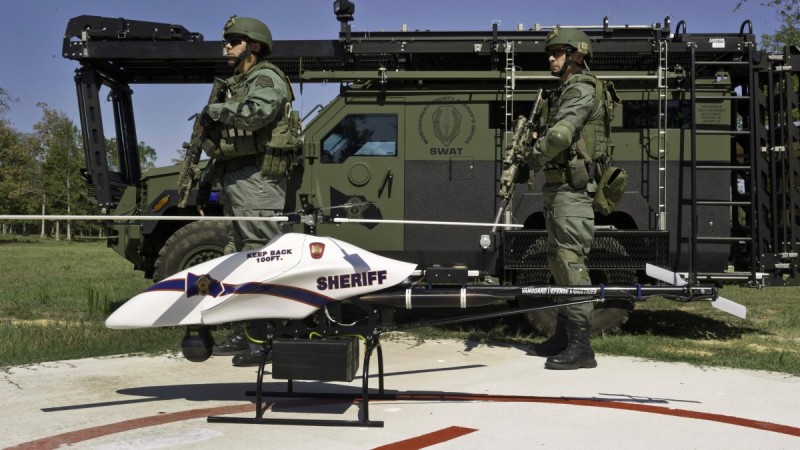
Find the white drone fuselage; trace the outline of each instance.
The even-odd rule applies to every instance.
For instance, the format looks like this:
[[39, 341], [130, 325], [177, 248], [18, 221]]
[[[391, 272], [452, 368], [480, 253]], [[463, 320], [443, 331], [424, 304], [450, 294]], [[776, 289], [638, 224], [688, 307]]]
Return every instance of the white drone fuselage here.
[[202, 325], [210, 325], [260, 319], [302, 319], [330, 303], [384, 289], [403, 282], [416, 270], [416, 265], [383, 257], [336, 239], [295, 233], [279, 235], [262, 249], [229, 254], [191, 267], [156, 283], [124, 304], [108, 317], [105, 326], [115, 329]]

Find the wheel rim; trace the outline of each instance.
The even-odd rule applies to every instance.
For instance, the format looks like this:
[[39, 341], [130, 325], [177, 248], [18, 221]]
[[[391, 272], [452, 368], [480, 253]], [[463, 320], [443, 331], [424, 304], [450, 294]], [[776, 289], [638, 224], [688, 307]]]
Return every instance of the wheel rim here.
[[214, 259], [222, 255], [223, 251], [219, 247], [212, 245], [205, 245], [196, 248], [191, 252], [187, 253], [180, 261], [180, 268], [183, 269]]

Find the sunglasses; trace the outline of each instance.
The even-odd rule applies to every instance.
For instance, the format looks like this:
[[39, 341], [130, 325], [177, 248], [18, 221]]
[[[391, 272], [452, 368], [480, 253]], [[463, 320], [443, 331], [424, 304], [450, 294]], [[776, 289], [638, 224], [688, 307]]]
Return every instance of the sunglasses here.
[[557, 58], [564, 54], [568, 51], [568, 47], [561, 47], [559, 48], [555, 48], [547, 50], [546, 53], [549, 56], [553, 56], [551, 57]]
[[231, 38], [223, 40], [224, 46], [230, 45], [231, 47], [235, 47], [241, 44], [244, 40], [245, 39], [237, 37], [233, 37]]

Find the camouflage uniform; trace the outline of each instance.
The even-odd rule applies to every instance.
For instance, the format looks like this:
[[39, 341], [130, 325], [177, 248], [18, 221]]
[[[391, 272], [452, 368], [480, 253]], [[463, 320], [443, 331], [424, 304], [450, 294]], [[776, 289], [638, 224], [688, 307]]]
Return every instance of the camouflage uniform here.
[[[560, 285], [591, 285], [585, 262], [590, 250], [594, 234], [594, 219], [593, 200], [589, 191], [596, 187], [593, 179], [575, 186], [570, 184], [569, 161], [577, 157], [573, 144], [553, 155], [546, 151], [546, 134], [534, 144], [533, 170], [542, 170], [546, 180], [543, 187], [544, 213], [548, 235], [548, 264], [556, 283]], [[591, 84], [579, 81], [588, 77], [586, 72], [581, 75], [573, 75], [552, 94], [549, 100], [548, 129], [560, 123], [567, 123], [569, 128], [574, 129], [574, 141], [578, 138], [591, 115], [603, 114], [602, 107], [593, 112], [595, 101], [595, 87]], [[593, 307], [591, 303], [562, 307], [559, 313], [566, 315], [569, 320], [590, 322]], [[578, 161], [577, 164], [587, 164], [591, 161]]]
[[[233, 17], [226, 24], [223, 36], [227, 39], [241, 36], [262, 44], [257, 62], [243, 73], [237, 73], [223, 82], [225, 102], [208, 104], [203, 112], [203, 121], [207, 129], [209, 140], [214, 144], [206, 148], [212, 161], [205, 173], [201, 185], [209, 185], [218, 180], [222, 185], [223, 214], [227, 216], [268, 217], [282, 213], [285, 206], [289, 152], [276, 143], [274, 136], [288, 130], [287, 119], [294, 98], [290, 82], [280, 69], [263, 59], [272, 50], [272, 38], [269, 29], [258, 19]], [[232, 221], [227, 224], [229, 240], [224, 253], [261, 248], [283, 229], [275, 222], [261, 221]], [[247, 49], [242, 58], [251, 56], [250, 43]]]
[[[591, 58], [591, 43], [584, 32], [574, 29], [560, 29], [556, 27], [547, 37], [546, 46], [555, 75], [561, 77], [562, 83], [549, 98], [546, 113], [547, 130], [534, 142], [529, 163], [533, 170], [543, 172], [546, 181], [543, 187], [544, 213], [547, 232], [547, 257], [550, 271], [558, 285], [584, 286], [592, 283], [585, 263], [595, 234], [593, 195], [598, 186], [589, 172], [593, 160], [605, 161], [609, 148], [609, 127], [611, 118], [608, 106], [608, 92], [602, 83], [590, 74], [584, 63]], [[548, 369], [572, 369], [597, 367], [597, 363], [590, 342], [593, 303], [589, 302], [560, 307], [555, 332], [546, 342], [532, 345], [528, 352], [540, 356], [549, 356], [545, 364]], [[559, 71], [555, 72], [556, 63], [562, 56], [564, 60]], [[572, 58], [577, 54], [585, 57], [577, 62]]]
[[[201, 187], [206, 197], [210, 185], [217, 180], [223, 185], [221, 198], [224, 216], [267, 217], [282, 213], [285, 205], [288, 171], [290, 165], [292, 136], [289, 124], [293, 94], [289, 80], [281, 70], [263, 58], [272, 51], [272, 38], [268, 27], [258, 19], [232, 17], [226, 24], [223, 36], [232, 49], [246, 43], [245, 51], [236, 57], [236, 67], [246, 69], [223, 81], [225, 102], [208, 104], [203, 111], [201, 121], [207, 132], [209, 145], [203, 146], [212, 159], [203, 176]], [[225, 249], [225, 254], [261, 248], [283, 229], [277, 222], [259, 221], [232, 221], [227, 223], [229, 241]], [[224, 341], [214, 346], [214, 355], [233, 355], [233, 366], [251, 366], [260, 364], [264, 350], [262, 346], [248, 340], [242, 324], [235, 324], [232, 334]], [[261, 50], [250, 67], [253, 54], [252, 41], [261, 44]], [[198, 193], [198, 204], [203, 204], [205, 199], [201, 199]]]
[[[267, 217], [282, 213], [285, 203], [287, 179], [284, 164], [283, 173], [264, 171], [265, 159], [273, 157], [267, 146], [271, 125], [280, 120], [286, 105], [291, 100], [291, 89], [280, 72], [270, 64], [262, 61], [245, 73], [237, 74], [226, 80], [229, 97], [225, 103], [208, 104], [207, 113], [213, 124], [208, 132], [216, 147], [213, 153], [213, 168], [208, 173], [221, 182], [223, 211], [226, 216]], [[273, 237], [282, 231], [277, 222], [243, 221], [228, 222], [229, 242], [224, 252], [228, 253], [261, 248]]]

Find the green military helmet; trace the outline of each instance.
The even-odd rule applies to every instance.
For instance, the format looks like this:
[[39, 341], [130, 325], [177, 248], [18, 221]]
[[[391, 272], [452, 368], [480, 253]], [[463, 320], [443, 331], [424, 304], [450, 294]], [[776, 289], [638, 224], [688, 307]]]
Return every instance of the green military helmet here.
[[272, 52], [273, 43], [271, 33], [268, 27], [261, 21], [257, 19], [244, 17], [239, 18], [235, 15], [229, 19], [224, 28], [223, 38], [227, 38], [235, 35], [248, 37], [250, 40], [259, 42], [266, 46], [266, 52], [262, 52], [264, 56]]
[[546, 49], [554, 45], [568, 45], [576, 50], [577, 53], [584, 55], [586, 59], [591, 59], [592, 53], [590, 38], [582, 31], [574, 28], [568, 28], [554, 27], [546, 37]]

